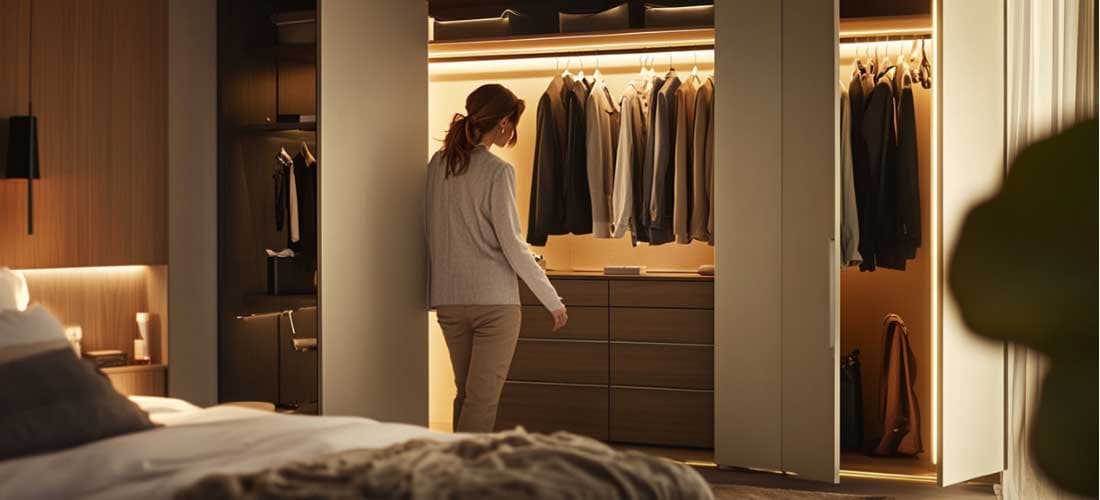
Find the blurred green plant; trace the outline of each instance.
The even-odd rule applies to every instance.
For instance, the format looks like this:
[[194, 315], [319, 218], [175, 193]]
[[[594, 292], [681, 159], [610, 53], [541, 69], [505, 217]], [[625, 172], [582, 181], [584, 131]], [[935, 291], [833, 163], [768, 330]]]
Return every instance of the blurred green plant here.
[[1019, 343], [1047, 354], [1050, 363], [1030, 438], [1038, 466], [1059, 486], [1079, 495], [1097, 495], [1098, 435], [1098, 244], [1098, 180], [1098, 132], [1096, 119], [1079, 124], [1062, 133], [1029, 146], [1017, 156], [999, 194], [970, 211], [951, 262], [950, 284], [968, 326], [982, 336]]

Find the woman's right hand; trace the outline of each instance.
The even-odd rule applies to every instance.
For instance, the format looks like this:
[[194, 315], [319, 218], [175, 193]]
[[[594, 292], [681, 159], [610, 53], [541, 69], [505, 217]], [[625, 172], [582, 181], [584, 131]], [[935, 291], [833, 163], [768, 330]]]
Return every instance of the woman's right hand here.
[[567, 310], [564, 306], [559, 309], [551, 312], [554, 322], [552, 331], [556, 332], [557, 331], [566, 326], [568, 319]]

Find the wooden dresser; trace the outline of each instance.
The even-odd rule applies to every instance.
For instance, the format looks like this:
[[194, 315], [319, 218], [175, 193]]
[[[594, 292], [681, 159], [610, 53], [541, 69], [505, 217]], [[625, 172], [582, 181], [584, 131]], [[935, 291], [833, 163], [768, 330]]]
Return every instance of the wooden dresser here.
[[569, 431], [607, 441], [673, 446], [713, 447], [713, 280], [696, 274], [658, 274], [642, 276], [605, 276], [599, 273], [570, 273], [550, 273], [551, 279], [569, 310], [569, 322], [561, 332], [551, 332], [552, 318], [529, 290], [521, 285], [523, 316], [520, 338], [500, 403], [496, 428], [508, 429], [519, 425], [536, 432]]

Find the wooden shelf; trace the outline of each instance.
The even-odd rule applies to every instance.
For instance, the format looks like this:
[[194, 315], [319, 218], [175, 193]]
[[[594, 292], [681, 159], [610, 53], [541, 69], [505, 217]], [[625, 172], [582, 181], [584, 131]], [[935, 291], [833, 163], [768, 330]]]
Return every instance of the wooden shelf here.
[[714, 28], [689, 28], [682, 29], [648, 30], [628, 30], [573, 34], [551, 34], [429, 43], [429, 63], [442, 62], [540, 57], [595, 55], [605, 55], [619, 53], [637, 53], [649, 51], [694, 50], [714, 49]]
[[308, 123], [274, 123], [254, 125], [247, 125], [241, 126], [236, 129], [238, 132], [247, 133], [281, 132], [284, 131], [317, 131], [317, 126], [316, 122]]
[[591, 279], [614, 280], [683, 281], [713, 281], [714, 276], [708, 276], [687, 272], [649, 272], [645, 274], [637, 275], [613, 275], [605, 274], [601, 271], [562, 271], [548, 270], [547, 274], [550, 278], [557, 279]]
[[105, 373], [109, 374], [122, 373], [144, 372], [153, 371], [161, 371], [166, 370], [167, 365], [161, 364], [148, 364], [146, 365], [130, 365], [104, 368], [100, 369]]

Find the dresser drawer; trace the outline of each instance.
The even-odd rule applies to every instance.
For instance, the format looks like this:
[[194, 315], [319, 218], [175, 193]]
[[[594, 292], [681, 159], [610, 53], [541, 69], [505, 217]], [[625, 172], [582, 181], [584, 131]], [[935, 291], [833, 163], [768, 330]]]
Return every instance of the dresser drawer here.
[[608, 384], [608, 342], [535, 340], [521, 339], [517, 345], [507, 380], [588, 384]]
[[692, 389], [713, 389], [713, 348], [709, 346], [691, 346], [647, 344], [611, 343], [611, 385], [618, 385]]
[[714, 400], [712, 391], [689, 391], [622, 388], [611, 388], [610, 441], [671, 446], [713, 447], [714, 411]]
[[[551, 282], [567, 307], [578, 306], [608, 306], [608, 282], [603, 280], [567, 279], [552, 279]], [[520, 296], [522, 305], [542, 305], [522, 280], [520, 280]]]
[[610, 340], [629, 341], [680, 343], [697, 344], [713, 344], [713, 322], [714, 314], [712, 310], [694, 309], [673, 309], [611, 308], [610, 313]]
[[542, 306], [523, 306], [520, 337], [531, 338], [607, 340], [609, 325], [608, 309], [603, 307], [568, 307], [568, 321], [565, 327], [556, 332], [552, 331], [553, 319], [549, 312]]
[[563, 430], [602, 440], [608, 440], [609, 392], [608, 387], [573, 386], [549, 384], [534, 384], [508, 381], [503, 388], [495, 427], [497, 431], [523, 426], [527, 431], [547, 433]]
[[713, 283], [709, 281], [670, 281], [621, 280], [610, 282], [610, 305], [624, 307], [650, 307], [712, 309], [714, 300], [713, 293]]

